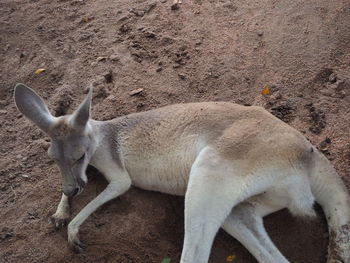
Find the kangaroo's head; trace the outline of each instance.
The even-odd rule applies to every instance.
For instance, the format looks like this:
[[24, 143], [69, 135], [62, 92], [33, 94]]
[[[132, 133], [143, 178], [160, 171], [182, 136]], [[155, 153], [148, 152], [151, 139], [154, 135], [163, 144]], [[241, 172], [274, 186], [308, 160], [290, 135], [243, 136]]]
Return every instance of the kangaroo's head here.
[[95, 149], [95, 140], [89, 123], [92, 94], [91, 88], [86, 98], [72, 114], [59, 117], [54, 117], [49, 111], [42, 98], [35, 93], [32, 89], [22, 84], [17, 84], [15, 88], [14, 97], [16, 105], [20, 112], [35, 124], [51, 138], [51, 145], [48, 151], [48, 155], [58, 164], [63, 178], [63, 193], [68, 196], [73, 196], [81, 193], [87, 182], [87, 178], [85, 173], [86, 169]]

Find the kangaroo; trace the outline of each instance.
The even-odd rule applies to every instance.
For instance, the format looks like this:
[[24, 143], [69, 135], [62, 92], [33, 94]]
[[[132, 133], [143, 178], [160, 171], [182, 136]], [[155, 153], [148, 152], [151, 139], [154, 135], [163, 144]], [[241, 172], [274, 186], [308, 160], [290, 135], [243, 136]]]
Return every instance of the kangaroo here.
[[62, 197], [53, 219], [57, 227], [62, 227], [70, 216], [68, 199], [81, 193], [87, 183], [86, 169], [89, 164], [97, 168], [107, 179], [109, 185], [68, 223], [68, 243], [73, 248], [81, 252], [85, 245], [79, 240], [79, 227], [100, 206], [127, 191], [131, 185], [148, 190], [185, 196], [185, 233], [180, 263], [208, 263], [213, 240], [220, 227], [239, 241], [261, 263], [285, 263], [289, 262], [276, 247], [269, 237], [263, 225], [263, 217], [286, 207], [294, 216], [315, 217], [313, 206], [316, 200], [322, 207], [328, 221], [330, 241], [327, 263], [350, 263], [350, 199], [347, 189], [331, 164], [303, 135], [262, 108], [253, 106], [248, 107], [226, 102], [211, 102], [178, 104], [144, 112], [131, 114], [107, 121], [98, 121], [90, 118], [91, 112], [92, 88], [78, 108], [70, 115], [55, 117], [51, 115], [43, 100], [31, 89], [23, 84], [16, 84], [14, 94], [14, 100], [20, 112], [35, 124], [51, 138], [51, 145], [47, 153], [59, 166], [63, 178]]

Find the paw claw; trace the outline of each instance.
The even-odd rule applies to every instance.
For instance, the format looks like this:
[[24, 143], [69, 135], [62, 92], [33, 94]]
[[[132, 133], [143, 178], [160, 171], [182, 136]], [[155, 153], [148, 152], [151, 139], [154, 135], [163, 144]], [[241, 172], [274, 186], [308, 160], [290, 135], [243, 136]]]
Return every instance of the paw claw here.
[[55, 228], [57, 230], [67, 225], [68, 221], [68, 218], [60, 218], [53, 216], [51, 217], [51, 221]]
[[86, 245], [78, 239], [77, 239], [72, 242], [74, 243], [70, 243], [70, 246], [73, 251], [73, 252], [78, 253], [84, 252], [83, 251], [86, 247]]
[[80, 241], [79, 236], [79, 232], [78, 228], [75, 228], [71, 226], [73, 225], [68, 225], [68, 241], [70, 249], [76, 253], [81, 253], [86, 247], [86, 245], [82, 242]]

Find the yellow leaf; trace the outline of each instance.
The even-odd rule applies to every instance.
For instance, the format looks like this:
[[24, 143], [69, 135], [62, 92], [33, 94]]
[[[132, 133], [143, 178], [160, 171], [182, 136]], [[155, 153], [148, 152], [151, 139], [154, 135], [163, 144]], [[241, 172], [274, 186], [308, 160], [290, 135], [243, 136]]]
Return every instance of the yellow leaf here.
[[265, 95], [269, 95], [270, 94], [270, 90], [269, 86], [266, 85], [262, 91], [262, 94]]
[[227, 257], [226, 260], [228, 262], [233, 262], [235, 260], [236, 256], [235, 255], [231, 255]]
[[40, 68], [38, 69], [33, 73], [38, 74], [39, 74], [47, 70], [43, 68]]

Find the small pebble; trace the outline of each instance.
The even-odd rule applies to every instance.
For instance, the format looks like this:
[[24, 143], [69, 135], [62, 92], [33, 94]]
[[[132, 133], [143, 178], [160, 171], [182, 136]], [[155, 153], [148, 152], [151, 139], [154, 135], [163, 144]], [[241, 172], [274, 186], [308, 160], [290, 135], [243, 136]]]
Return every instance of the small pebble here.
[[184, 74], [179, 73], [178, 75], [180, 78], [180, 79], [184, 80], [186, 77]]
[[112, 55], [108, 58], [113, 62], [116, 62], [120, 60], [118, 56], [116, 55]]
[[335, 83], [337, 81], [337, 77], [335, 73], [333, 73], [329, 75], [329, 82], [331, 83]]
[[102, 56], [100, 56], [95, 59], [98, 61], [105, 61], [106, 59], [106, 57]]
[[138, 88], [140, 89], [136, 89], [130, 92], [129, 95], [132, 96], [139, 94], [142, 92], [143, 92], [143, 88]]

